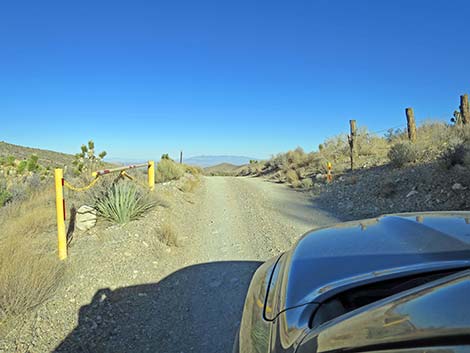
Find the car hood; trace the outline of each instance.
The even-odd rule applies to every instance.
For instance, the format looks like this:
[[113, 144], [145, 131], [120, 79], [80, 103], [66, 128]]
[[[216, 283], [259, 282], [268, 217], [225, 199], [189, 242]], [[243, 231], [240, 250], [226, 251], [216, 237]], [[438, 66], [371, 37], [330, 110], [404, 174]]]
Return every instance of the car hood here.
[[274, 316], [285, 310], [309, 303], [321, 303], [337, 293], [356, 286], [407, 275], [451, 269], [461, 269], [470, 267], [470, 212], [435, 212], [391, 215], [360, 221], [342, 223], [335, 226], [315, 230], [306, 234], [299, 240], [294, 248], [283, 255], [273, 278], [278, 282], [274, 290], [274, 284], [269, 287], [276, 292], [277, 302], [273, 311]]

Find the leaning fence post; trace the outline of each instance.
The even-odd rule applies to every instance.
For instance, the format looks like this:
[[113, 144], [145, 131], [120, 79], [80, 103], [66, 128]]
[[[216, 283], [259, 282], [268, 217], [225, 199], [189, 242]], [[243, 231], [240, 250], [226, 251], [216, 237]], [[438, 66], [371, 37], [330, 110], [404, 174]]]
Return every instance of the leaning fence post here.
[[416, 124], [413, 110], [410, 106], [410, 108], [406, 108], [405, 111], [407, 119], [407, 123], [408, 137], [411, 142], [415, 142], [416, 140], [417, 135], [416, 130]]
[[58, 237], [58, 255], [60, 260], [63, 260], [67, 258], [67, 242], [65, 228], [65, 202], [63, 196], [63, 181], [64, 183], [63, 174], [63, 169], [57, 168], [54, 173], [55, 177], [56, 206], [57, 231]]
[[148, 185], [151, 191], [152, 190], [153, 192], [155, 185], [155, 162], [153, 161], [148, 161]]
[[460, 103], [461, 101], [460, 108], [460, 114], [462, 121], [463, 124], [466, 125], [470, 124], [470, 111], [468, 99], [468, 94], [465, 94], [460, 96]]
[[350, 120], [350, 135], [348, 135], [348, 139], [350, 150], [350, 163], [351, 171], [353, 171], [354, 167], [354, 161], [355, 147], [356, 127], [356, 120]]

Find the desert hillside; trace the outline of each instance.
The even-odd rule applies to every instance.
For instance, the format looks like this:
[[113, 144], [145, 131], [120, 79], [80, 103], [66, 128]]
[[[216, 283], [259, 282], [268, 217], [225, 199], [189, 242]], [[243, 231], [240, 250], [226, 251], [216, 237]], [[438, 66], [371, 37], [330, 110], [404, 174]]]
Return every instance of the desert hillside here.
[[[417, 127], [414, 141], [410, 141], [407, 129], [392, 129], [383, 135], [369, 132], [366, 127], [360, 128], [355, 137], [355, 144], [353, 152], [354, 167], [351, 171], [351, 152], [348, 135], [343, 134], [326, 139], [315, 152], [306, 152], [301, 148], [279, 154], [266, 161], [250, 163], [239, 170], [239, 175], [260, 177], [276, 183], [284, 183], [296, 190], [309, 193], [320, 208], [336, 213], [343, 219], [354, 219], [377, 216], [381, 214], [416, 211], [463, 210], [470, 210], [470, 126], [458, 122], [426, 121]], [[328, 182], [328, 163], [331, 164], [331, 182]]]
[[71, 164], [75, 158], [74, 155], [64, 153], [41, 149], [11, 144], [0, 140], [0, 159], [6, 159], [12, 156], [17, 160], [21, 160], [28, 159], [32, 155], [36, 155], [38, 158], [38, 163], [46, 167], [57, 167]]
[[214, 176], [216, 175], [223, 176], [236, 175], [241, 166], [228, 163], [222, 163], [217, 165], [209, 167], [204, 168], [204, 172], [206, 175], [210, 175]]

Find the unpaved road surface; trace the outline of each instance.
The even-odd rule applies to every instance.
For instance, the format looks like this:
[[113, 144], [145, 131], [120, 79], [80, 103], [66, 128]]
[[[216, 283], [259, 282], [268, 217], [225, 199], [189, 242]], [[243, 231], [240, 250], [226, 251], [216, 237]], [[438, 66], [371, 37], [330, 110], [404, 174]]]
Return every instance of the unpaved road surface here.
[[302, 234], [311, 229], [333, 223], [337, 220], [313, 206], [310, 199], [303, 193], [295, 191], [282, 185], [275, 184], [255, 178], [211, 177], [205, 179], [205, 186], [201, 193], [201, 205], [198, 216], [194, 221], [194, 235], [190, 235], [195, 241], [193, 248], [195, 261], [248, 260], [265, 260], [288, 249]]
[[[178, 223], [180, 246], [165, 258], [165, 270], [160, 270], [161, 278], [156, 273], [139, 278], [140, 284], [129, 286], [119, 286], [114, 279], [113, 289], [99, 288], [89, 303], [81, 307], [78, 314], [78, 324], [54, 351], [59, 352], [160, 352], [164, 353], [181, 352], [220, 353], [229, 352], [239, 323], [245, 295], [252, 275], [261, 262], [286, 250], [304, 233], [310, 229], [338, 222], [334, 217], [314, 207], [306, 195], [283, 186], [252, 178], [206, 177], [188, 205], [177, 209], [174, 221]], [[142, 257], [142, 267], [148, 261], [147, 257]], [[123, 270], [122, 279], [124, 284], [127, 274]]]

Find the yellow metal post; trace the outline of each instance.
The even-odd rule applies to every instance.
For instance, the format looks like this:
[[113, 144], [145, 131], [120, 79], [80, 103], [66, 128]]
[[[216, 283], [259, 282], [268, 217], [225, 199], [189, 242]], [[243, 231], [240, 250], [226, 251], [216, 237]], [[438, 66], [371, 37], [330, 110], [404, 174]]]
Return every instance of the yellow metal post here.
[[148, 164], [148, 183], [150, 190], [154, 191], [155, 181], [155, 162], [153, 161], [149, 161]]
[[65, 227], [65, 212], [64, 208], [63, 187], [63, 170], [58, 167], [55, 171], [55, 180], [56, 202], [56, 214], [57, 220], [58, 242], [58, 249], [59, 259], [63, 260], [67, 258], [67, 245]]
[[327, 182], [330, 183], [332, 182], [332, 175], [331, 173], [332, 169], [332, 165], [329, 161], [327, 164]]

